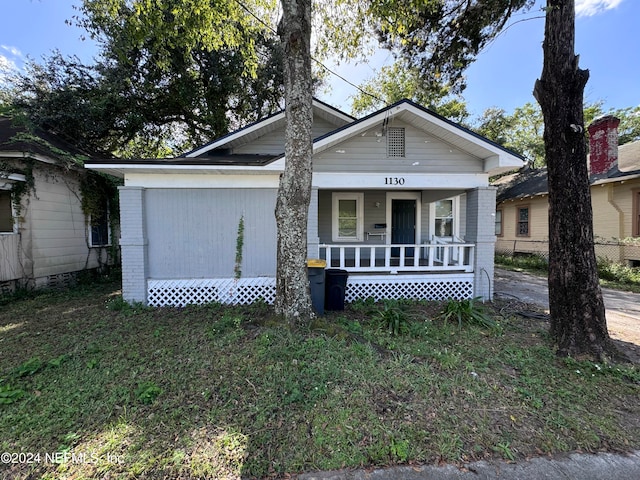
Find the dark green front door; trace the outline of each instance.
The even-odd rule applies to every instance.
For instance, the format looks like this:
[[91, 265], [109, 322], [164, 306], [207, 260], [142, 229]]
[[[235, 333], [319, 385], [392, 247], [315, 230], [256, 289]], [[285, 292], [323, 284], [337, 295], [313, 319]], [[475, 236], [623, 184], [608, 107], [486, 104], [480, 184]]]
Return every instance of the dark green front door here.
[[[392, 226], [391, 241], [392, 244], [415, 244], [416, 234], [415, 230], [416, 218], [416, 200], [392, 199], [392, 207], [391, 222]], [[414, 257], [414, 248], [407, 248], [405, 251], [405, 257]], [[400, 248], [392, 248], [391, 255], [396, 257], [400, 256]]]

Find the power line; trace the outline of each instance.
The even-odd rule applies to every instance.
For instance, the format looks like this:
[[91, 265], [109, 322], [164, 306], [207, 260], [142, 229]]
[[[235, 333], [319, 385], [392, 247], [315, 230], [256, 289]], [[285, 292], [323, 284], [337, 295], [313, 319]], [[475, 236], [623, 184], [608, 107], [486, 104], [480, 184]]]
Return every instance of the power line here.
[[[329, 73], [353, 87], [363, 94], [368, 96], [384, 104], [387, 104], [383, 99], [369, 92], [350, 81], [327, 66], [319, 60], [312, 56], [311, 57], [312, 61], [313, 61]], [[277, 32], [274, 28], [259, 17], [240, 0], [235, 0], [236, 3], [252, 17], [271, 32], [277, 36]]]

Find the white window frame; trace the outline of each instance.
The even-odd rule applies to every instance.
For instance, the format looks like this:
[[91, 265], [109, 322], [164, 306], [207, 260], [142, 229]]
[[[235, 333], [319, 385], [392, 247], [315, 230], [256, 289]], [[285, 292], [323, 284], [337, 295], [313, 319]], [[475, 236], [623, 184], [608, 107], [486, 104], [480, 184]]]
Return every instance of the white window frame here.
[[392, 244], [392, 202], [394, 200], [415, 200], [416, 204], [415, 233], [415, 244], [420, 244], [422, 241], [422, 229], [421, 192], [386, 192], [386, 222], [387, 226], [386, 235], [386, 244]]
[[[453, 226], [452, 231], [452, 238], [454, 239], [460, 236], [459, 231], [460, 233], [460, 196], [455, 196], [457, 197], [452, 197], [440, 199], [439, 201], [449, 200], [452, 201]], [[429, 210], [429, 231], [430, 237], [436, 236], [435, 228], [436, 212], [436, 201], [430, 203]], [[448, 237], [441, 237], [444, 238], [450, 238]]]
[[[332, 192], [332, 242], [362, 242], [364, 239], [364, 193], [350, 192]], [[340, 200], [356, 200], [356, 237], [344, 237], [339, 235], [339, 204]]]

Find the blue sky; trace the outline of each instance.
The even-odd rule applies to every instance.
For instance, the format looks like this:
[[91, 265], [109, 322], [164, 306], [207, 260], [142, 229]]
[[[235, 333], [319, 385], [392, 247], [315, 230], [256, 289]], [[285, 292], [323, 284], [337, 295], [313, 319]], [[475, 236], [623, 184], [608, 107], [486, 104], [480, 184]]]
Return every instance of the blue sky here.
[[[605, 101], [605, 109], [640, 106], [640, 35], [637, 30], [640, 17], [640, 0], [577, 0], [576, 51], [580, 56], [580, 66], [590, 70], [590, 78], [585, 90], [585, 99], [590, 102], [601, 100]], [[535, 102], [532, 92], [535, 79], [539, 77], [542, 69], [542, 47], [544, 19], [535, 19], [518, 23], [509, 28], [483, 52], [467, 72], [468, 88], [463, 95], [473, 116], [479, 116], [488, 107], [500, 107], [509, 112], [527, 102]], [[75, 55], [88, 63], [97, 51], [91, 41], [82, 41], [83, 30], [64, 23], [74, 15], [73, 4], [79, 4], [74, 0], [2, 0], [4, 26], [0, 31], [0, 67], [21, 68], [27, 56], [39, 60], [56, 48], [66, 55]], [[387, 52], [378, 52], [367, 65], [342, 65], [334, 69], [341, 75], [355, 83], [373, 75], [374, 69], [393, 60]], [[321, 100], [349, 111], [349, 95], [355, 94], [355, 89], [341, 80], [334, 78], [331, 82], [332, 92], [320, 94]], [[527, 17], [543, 14], [534, 10]]]

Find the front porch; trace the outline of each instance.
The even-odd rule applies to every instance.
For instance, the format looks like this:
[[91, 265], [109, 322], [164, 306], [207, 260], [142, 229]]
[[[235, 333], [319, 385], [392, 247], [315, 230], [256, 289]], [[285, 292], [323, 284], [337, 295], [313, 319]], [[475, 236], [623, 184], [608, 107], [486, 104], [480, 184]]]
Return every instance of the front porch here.
[[[328, 268], [337, 268], [349, 272], [345, 293], [345, 301], [349, 303], [361, 299], [372, 298], [376, 301], [384, 299], [444, 300], [450, 298], [461, 299], [474, 297], [474, 276], [475, 244], [459, 242], [448, 243], [435, 239], [432, 244], [391, 244], [387, 245], [345, 244], [336, 245], [324, 244], [319, 245], [320, 256], [326, 260]], [[181, 306], [214, 302], [229, 304], [247, 304], [260, 300], [270, 304], [275, 301], [275, 278], [271, 277], [191, 279], [171, 280], [148, 279], [148, 303], [153, 306]]]

